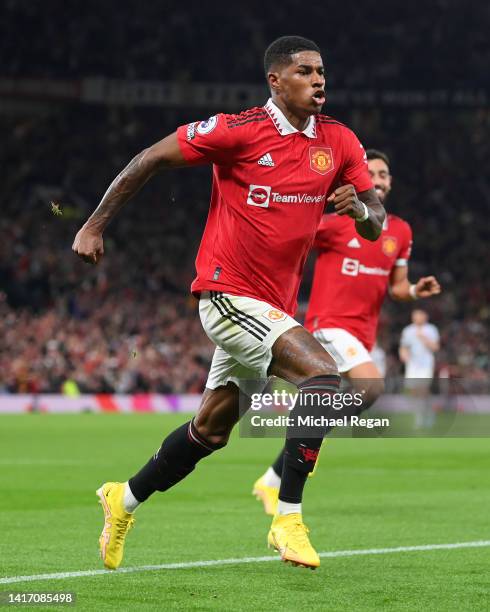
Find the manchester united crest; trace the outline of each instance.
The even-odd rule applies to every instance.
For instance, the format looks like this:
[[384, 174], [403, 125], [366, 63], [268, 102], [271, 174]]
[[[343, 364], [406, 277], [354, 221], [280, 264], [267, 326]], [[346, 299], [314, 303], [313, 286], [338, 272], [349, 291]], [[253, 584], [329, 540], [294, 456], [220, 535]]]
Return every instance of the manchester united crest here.
[[263, 313], [263, 316], [271, 322], [275, 322], [282, 321], [286, 318], [286, 314], [279, 310], [275, 309], [270, 309]]
[[328, 147], [310, 147], [309, 151], [310, 157], [310, 166], [312, 170], [320, 174], [324, 175], [333, 170], [334, 168], [334, 163], [332, 149]]
[[382, 249], [385, 255], [390, 256], [394, 255], [397, 249], [397, 240], [395, 237], [389, 236], [384, 236], [382, 240]]

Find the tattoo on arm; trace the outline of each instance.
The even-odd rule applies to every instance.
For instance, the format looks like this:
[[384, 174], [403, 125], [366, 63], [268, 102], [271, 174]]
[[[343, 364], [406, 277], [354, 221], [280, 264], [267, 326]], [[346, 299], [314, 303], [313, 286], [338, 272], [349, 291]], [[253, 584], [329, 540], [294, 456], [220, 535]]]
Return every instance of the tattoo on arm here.
[[153, 174], [158, 170], [158, 166], [149, 154], [147, 148], [133, 158], [127, 166], [118, 174], [109, 187], [103, 197], [99, 205], [87, 221], [86, 225], [102, 232], [124, 204], [137, 193]]
[[362, 193], [358, 194], [359, 199], [365, 203], [369, 210], [369, 218], [363, 223], [356, 222], [356, 228], [358, 233], [363, 237], [369, 240], [373, 241], [377, 239], [381, 232], [385, 215], [385, 210], [373, 188]]

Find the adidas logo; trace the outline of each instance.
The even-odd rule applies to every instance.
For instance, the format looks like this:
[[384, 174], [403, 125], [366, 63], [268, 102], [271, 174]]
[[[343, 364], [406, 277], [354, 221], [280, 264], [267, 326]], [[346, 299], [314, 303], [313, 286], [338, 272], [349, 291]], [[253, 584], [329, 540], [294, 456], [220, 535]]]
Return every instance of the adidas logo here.
[[347, 244], [347, 246], [353, 248], [361, 248], [361, 245], [359, 241], [356, 237], [353, 237]]
[[258, 165], [273, 167], [275, 166], [274, 162], [270, 154], [271, 153], [267, 153], [261, 157], [258, 161]]

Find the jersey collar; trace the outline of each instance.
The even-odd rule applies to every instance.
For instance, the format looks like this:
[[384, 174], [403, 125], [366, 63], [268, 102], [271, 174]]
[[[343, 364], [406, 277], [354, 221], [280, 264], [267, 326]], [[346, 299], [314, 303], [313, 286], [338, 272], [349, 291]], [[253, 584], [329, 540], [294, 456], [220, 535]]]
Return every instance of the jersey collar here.
[[[292, 126], [278, 106], [277, 106], [270, 97], [264, 107], [272, 120], [279, 133], [283, 136], [299, 132], [294, 126]], [[316, 123], [315, 118], [312, 114], [309, 119], [307, 126], [301, 133], [302, 133], [309, 138], [314, 139], [316, 138]]]

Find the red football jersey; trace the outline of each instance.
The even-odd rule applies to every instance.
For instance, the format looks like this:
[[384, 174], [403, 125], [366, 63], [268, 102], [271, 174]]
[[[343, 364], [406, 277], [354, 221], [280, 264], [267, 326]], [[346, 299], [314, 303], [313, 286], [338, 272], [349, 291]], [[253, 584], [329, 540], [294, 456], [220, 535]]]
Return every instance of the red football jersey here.
[[328, 214], [323, 217], [317, 233], [314, 245], [318, 252], [309, 304], [304, 324], [310, 332], [323, 328], [341, 328], [349, 332], [361, 341], [370, 351], [375, 343], [379, 313], [387, 290], [391, 271], [396, 266], [406, 266], [410, 255], [412, 240], [412, 232], [408, 223], [393, 214], [387, 215], [380, 237], [374, 242], [364, 239], [357, 233], [354, 220], [347, 216]]
[[196, 261], [197, 276], [190, 287], [195, 296], [204, 290], [214, 290], [260, 299], [293, 316], [297, 305], [296, 299], [304, 265], [323, 212], [327, 197], [338, 184], [353, 184], [358, 192], [371, 189], [372, 182], [368, 173], [364, 150], [353, 132], [342, 124], [325, 115], [311, 116], [303, 133], [296, 130], [270, 99], [265, 107], [249, 109], [237, 115], [219, 114], [204, 121], [191, 123], [178, 128], [177, 133], [183, 156], [189, 164], [213, 163], [213, 180], [210, 210]]

